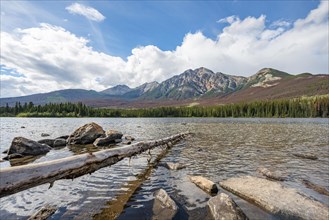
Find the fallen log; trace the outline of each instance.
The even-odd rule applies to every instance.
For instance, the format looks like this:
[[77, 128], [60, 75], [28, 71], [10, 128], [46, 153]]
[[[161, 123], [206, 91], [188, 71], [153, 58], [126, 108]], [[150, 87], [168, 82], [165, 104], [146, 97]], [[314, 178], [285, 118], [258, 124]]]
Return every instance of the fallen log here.
[[276, 215], [281, 215], [285, 218], [300, 219], [306, 219], [327, 220], [329, 215], [329, 211], [327, 206], [302, 194], [295, 189], [286, 187], [278, 182], [276, 182], [260, 178], [249, 176], [243, 176], [245, 177], [231, 178], [220, 183], [221, 187], [237, 195], [242, 198], [254, 203], [264, 209]]
[[190, 133], [183, 133], [153, 141], [149, 141], [141, 142], [127, 146], [99, 151], [98, 152], [82, 154], [55, 160], [21, 166], [2, 168], [0, 171], [0, 198], [6, 196], [46, 183], [50, 183], [50, 188], [56, 180], [63, 179], [72, 179], [89, 173], [90, 174], [101, 168], [114, 164], [126, 157], [130, 157], [141, 153], [158, 146], [165, 145], [169, 147], [173, 144], [179, 141], [188, 135]]

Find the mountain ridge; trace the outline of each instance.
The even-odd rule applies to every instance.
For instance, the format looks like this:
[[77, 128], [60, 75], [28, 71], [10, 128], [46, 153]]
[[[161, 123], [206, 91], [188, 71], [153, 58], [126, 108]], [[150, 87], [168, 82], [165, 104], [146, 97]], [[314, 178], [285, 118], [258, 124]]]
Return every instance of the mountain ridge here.
[[[304, 95], [325, 94], [329, 94], [329, 75], [313, 75], [309, 73], [302, 73], [298, 75], [294, 75], [278, 70], [271, 68], [264, 68], [249, 77], [237, 76], [227, 74], [220, 72], [215, 72], [204, 67], [201, 67], [193, 70], [189, 69], [160, 83], [156, 82], [145, 83], [135, 88], [131, 88], [126, 85], [118, 85], [99, 92], [94, 90], [72, 89], [59, 90], [46, 93], [42, 93], [18, 97], [0, 98], [0, 106], [8, 105], [13, 106], [17, 102], [32, 102], [37, 105], [42, 105], [51, 102], [55, 103], [64, 102], [82, 102], [92, 106], [105, 107], [133, 107], [141, 105], [145, 107], [156, 105], [187, 105], [196, 101], [200, 104], [214, 103], [215, 104], [262, 99], [272, 99], [285, 97], [290, 98]], [[240, 97], [244, 97], [241, 101]]]

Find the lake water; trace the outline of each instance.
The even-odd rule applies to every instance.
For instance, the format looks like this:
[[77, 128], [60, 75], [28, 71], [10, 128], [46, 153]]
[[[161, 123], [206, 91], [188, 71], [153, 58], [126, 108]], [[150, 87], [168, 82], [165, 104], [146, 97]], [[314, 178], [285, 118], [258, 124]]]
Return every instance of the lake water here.
[[[195, 134], [175, 146], [164, 155], [160, 162], [174, 161], [188, 165], [185, 169], [174, 171], [168, 170], [160, 165], [155, 167], [148, 163], [150, 156], [154, 160], [164, 150], [159, 148], [151, 151], [151, 156], [147, 153], [129, 159], [125, 159], [112, 166], [101, 169], [90, 175], [86, 175], [72, 180], [64, 180], [56, 181], [53, 187], [49, 189], [49, 184], [36, 187], [1, 199], [0, 204], [0, 219], [25, 219], [45, 204], [55, 205], [58, 209], [51, 219], [111, 219], [115, 217], [122, 219], [150, 219], [152, 215], [153, 192], [160, 188], [164, 188], [179, 205], [180, 210], [175, 219], [210, 219], [206, 204], [210, 196], [198, 188], [187, 179], [186, 175], [201, 175], [208, 178], [217, 183], [231, 177], [248, 175], [259, 176], [256, 171], [259, 166], [281, 171], [289, 177], [283, 184], [296, 188], [303, 193], [329, 206], [329, 197], [322, 195], [307, 188], [302, 184], [301, 179], [306, 179], [323, 186], [329, 189], [329, 119], [231, 119], [203, 118], [55, 118], [1, 118], [1, 131], [0, 148], [1, 152], [8, 148], [13, 138], [17, 136], [21, 136], [36, 140], [42, 139], [41, 133], [48, 133], [53, 138], [71, 133], [78, 127], [86, 123], [95, 122], [102, 126], [105, 130], [110, 129], [120, 130], [125, 134], [135, 137], [139, 141], [156, 139], [187, 131]], [[269, 214], [249, 203], [232, 195], [235, 200], [250, 219], [278, 219], [278, 217]], [[45, 156], [35, 159], [33, 163], [65, 157], [95, 149], [90, 147], [84, 149], [64, 148], [53, 150]], [[293, 157], [294, 152], [312, 153], [318, 156], [318, 160], [310, 160]], [[16, 165], [16, 163], [2, 162], [0, 167], [6, 167]]]

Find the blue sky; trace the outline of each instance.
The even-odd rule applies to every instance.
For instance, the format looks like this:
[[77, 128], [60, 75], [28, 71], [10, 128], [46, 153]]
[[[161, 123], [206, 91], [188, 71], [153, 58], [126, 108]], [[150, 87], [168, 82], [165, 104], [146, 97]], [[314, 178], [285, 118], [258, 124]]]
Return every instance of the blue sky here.
[[189, 68], [204, 66], [213, 70], [235, 75], [250, 76], [263, 67], [273, 67], [296, 74], [301, 72], [328, 73], [328, 30], [328, 2], [312, 1], [240, 1], [233, 1], [1, 1], [1, 97], [14, 96], [67, 88], [80, 88], [100, 90], [119, 84], [126, 84], [132, 87], [137, 86], [147, 81], [162, 81]]

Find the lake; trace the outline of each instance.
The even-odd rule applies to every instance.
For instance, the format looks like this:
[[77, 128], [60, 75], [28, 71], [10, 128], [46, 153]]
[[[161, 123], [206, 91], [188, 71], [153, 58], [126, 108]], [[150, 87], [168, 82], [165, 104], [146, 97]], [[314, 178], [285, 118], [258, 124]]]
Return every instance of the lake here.
[[[217, 183], [231, 177], [248, 175], [259, 176], [256, 169], [262, 167], [281, 171], [289, 177], [283, 184], [287, 186], [296, 188], [303, 193], [329, 206], [329, 197], [322, 195], [307, 188], [302, 184], [301, 179], [306, 179], [329, 189], [329, 119], [288, 119], [190, 118], [1, 118], [1, 131], [0, 148], [1, 152], [8, 148], [13, 138], [17, 136], [21, 136], [35, 140], [43, 139], [40, 133], [48, 133], [53, 138], [71, 133], [77, 128], [85, 123], [96, 122], [106, 130], [113, 129], [134, 137], [139, 141], [156, 139], [187, 131], [194, 132], [192, 136], [176, 145], [162, 158], [161, 162], [173, 161], [188, 165], [184, 170], [171, 171], [160, 165], [153, 168], [148, 162], [149, 158], [153, 161], [163, 150], [159, 148], [151, 151], [151, 155], [144, 153], [131, 159], [127, 158], [112, 166], [101, 169], [90, 175], [86, 175], [72, 180], [64, 180], [56, 181], [53, 187], [49, 189], [49, 184], [42, 185], [7, 197], [1, 198], [0, 219], [25, 219], [45, 204], [55, 205], [59, 210], [49, 219], [110, 219], [115, 216], [120, 219], [150, 219], [152, 215], [152, 208], [153, 192], [160, 188], [165, 189], [181, 208], [175, 219], [210, 219], [205, 205], [210, 196], [198, 188], [187, 179], [186, 175], [202, 175]], [[278, 219], [278, 218], [235, 196], [230, 194], [250, 219]], [[50, 151], [47, 155], [34, 159], [33, 163], [65, 157], [97, 149], [90, 147], [82, 149], [67, 147]], [[297, 152], [312, 153], [318, 156], [319, 160], [310, 160], [298, 158], [292, 155]], [[0, 167], [5, 167], [18, 165], [14, 163], [2, 162]]]

